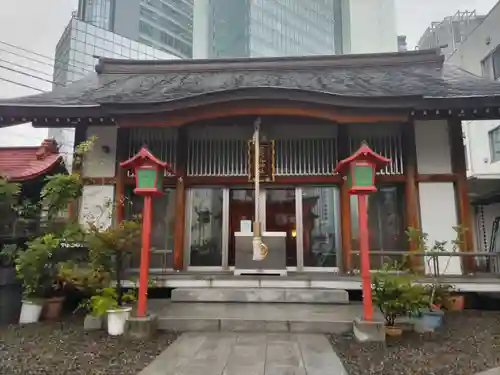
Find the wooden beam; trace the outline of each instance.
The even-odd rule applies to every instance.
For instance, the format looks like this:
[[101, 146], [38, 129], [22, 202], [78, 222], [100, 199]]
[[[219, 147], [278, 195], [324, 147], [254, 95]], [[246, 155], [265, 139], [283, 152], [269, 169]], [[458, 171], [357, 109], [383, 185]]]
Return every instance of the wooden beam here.
[[[402, 128], [403, 144], [403, 148], [405, 187], [405, 228], [412, 227], [416, 229], [420, 229], [420, 223], [418, 203], [417, 176], [417, 158], [415, 138], [415, 126], [413, 122], [405, 124], [404, 123]], [[421, 270], [423, 263], [423, 257], [411, 257], [411, 268], [416, 271]], [[409, 247], [410, 251], [416, 251], [414, 244], [410, 242]]]
[[115, 177], [83, 177], [82, 180], [84, 185], [112, 185], [116, 184], [117, 180], [117, 176], [115, 172]]
[[417, 182], [455, 182], [458, 180], [459, 176], [457, 174], [451, 173], [453, 174], [416, 174], [415, 178]]
[[185, 128], [178, 128], [177, 154], [175, 170], [177, 175], [176, 186], [176, 192], [175, 209], [176, 215], [174, 239], [173, 266], [175, 270], [182, 270], [184, 267], [183, 263], [184, 255], [184, 248], [185, 216], [186, 206], [185, 208], [186, 196], [185, 181], [187, 157], [187, 136]]
[[[185, 187], [203, 185], [223, 185], [225, 186], [251, 184], [247, 176], [186, 176], [184, 180]], [[318, 176], [276, 176], [274, 181], [267, 183], [269, 185], [290, 185], [313, 184], [342, 184], [341, 176], [335, 175]], [[446, 175], [416, 175], [417, 181], [435, 182], [452, 181], [456, 181], [456, 176], [452, 174]], [[403, 175], [378, 175], [376, 178], [376, 184], [393, 183], [404, 183], [407, 178]], [[95, 177], [91, 178], [83, 178], [84, 185], [94, 185], [115, 184], [117, 177]], [[169, 176], [164, 178], [163, 186], [176, 186], [178, 178]], [[123, 181], [124, 185], [135, 185], [134, 178], [127, 176], [124, 172]]]
[[120, 165], [120, 161], [121, 162], [127, 159], [128, 155], [128, 150], [126, 146], [124, 146], [129, 144], [128, 140], [130, 135], [129, 129], [124, 129], [118, 128], [117, 135], [116, 159], [115, 181], [115, 219], [117, 224], [122, 222], [124, 218], [125, 186], [126, 172]]
[[[351, 239], [352, 235], [351, 222], [350, 199], [349, 188], [347, 180], [342, 180], [340, 190], [341, 232], [342, 256], [342, 270], [345, 272], [349, 272], [352, 268]], [[338, 127], [338, 133], [339, 161], [349, 156], [350, 152], [349, 145], [350, 144], [349, 139], [348, 127]]]
[[[462, 239], [461, 252], [471, 252], [475, 249], [473, 248], [472, 223], [470, 213], [470, 203], [468, 193], [468, 188], [466, 170], [466, 158], [463, 140], [463, 134], [461, 124], [461, 120], [454, 119], [448, 120], [451, 150], [452, 170], [457, 176], [454, 186], [458, 205], [458, 222], [465, 230]], [[472, 272], [474, 269], [474, 259], [471, 257], [466, 257], [461, 259], [464, 273]]]
[[318, 118], [338, 123], [365, 123], [388, 122], [402, 122], [407, 121], [409, 117], [409, 113], [392, 113], [388, 112], [384, 113], [363, 113], [359, 111], [338, 110], [330, 106], [300, 103], [300, 105], [292, 102], [288, 103], [259, 103], [241, 101], [237, 102], [233, 102], [175, 111], [168, 114], [132, 117], [124, 118], [120, 120], [120, 126], [125, 127], [160, 127], [179, 126], [198, 121], [225, 117], [238, 116], [275, 116], [277, 115]]

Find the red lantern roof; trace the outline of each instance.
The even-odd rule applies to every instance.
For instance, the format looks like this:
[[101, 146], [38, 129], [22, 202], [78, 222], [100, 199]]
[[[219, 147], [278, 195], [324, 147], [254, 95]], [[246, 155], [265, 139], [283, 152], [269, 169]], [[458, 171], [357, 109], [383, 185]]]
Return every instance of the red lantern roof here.
[[374, 164], [377, 170], [381, 169], [391, 162], [391, 160], [375, 152], [364, 142], [363, 142], [358, 150], [353, 154], [349, 157], [340, 161], [335, 168], [334, 173], [338, 173], [343, 174], [352, 162], [360, 160], [369, 162]]
[[120, 163], [121, 167], [134, 169], [139, 167], [149, 162], [152, 163], [161, 168], [165, 168], [169, 173], [174, 173], [174, 172], [170, 165], [166, 162], [162, 161], [154, 156], [146, 147], [142, 147], [140, 151], [135, 155], [129, 159], [125, 161]]

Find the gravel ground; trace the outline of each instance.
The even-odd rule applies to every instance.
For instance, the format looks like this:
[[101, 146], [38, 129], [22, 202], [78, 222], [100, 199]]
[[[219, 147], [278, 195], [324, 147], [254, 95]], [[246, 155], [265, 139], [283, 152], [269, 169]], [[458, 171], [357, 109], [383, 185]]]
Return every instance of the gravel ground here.
[[432, 334], [420, 335], [413, 332], [404, 333], [401, 338], [388, 338], [385, 346], [378, 344], [365, 344], [361, 345], [355, 342], [352, 336], [332, 336], [331, 341], [334, 348], [344, 362], [349, 375], [472, 375], [477, 372], [500, 366], [500, 312], [491, 312], [466, 311], [446, 314], [444, 323], [440, 330]]
[[175, 334], [160, 334], [152, 340], [147, 342], [137, 341], [128, 341], [123, 338], [116, 338], [108, 336], [104, 331], [94, 332], [83, 332], [83, 320], [78, 318], [72, 318], [61, 322], [43, 323], [21, 326], [0, 327], [0, 374], [19, 375], [118, 375], [135, 375], [141, 370], [175, 340]]

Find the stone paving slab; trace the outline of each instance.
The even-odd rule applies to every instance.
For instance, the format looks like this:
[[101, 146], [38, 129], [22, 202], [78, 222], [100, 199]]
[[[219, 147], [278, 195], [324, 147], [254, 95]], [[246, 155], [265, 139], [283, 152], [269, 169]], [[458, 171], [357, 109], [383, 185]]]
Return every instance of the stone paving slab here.
[[158, 329], [171, 330], [183, 332], [215, 332], [219, 331], [230, 332], [265, 332], [320, 333], [341, 333], [351, 331], [353, 319], [362, 315], [361, 305], [355, 304], [344, 305], [310, 304], [289, 304], [284, 305], [273, 303], [216, 303], [194, 302], [169, 302], [151, 301], [149, 308], [158, 316]]
[[173, 290], [171, 298], [173, 302], [240, 302], [245, 303], [249, 302], [268, 303], [301, 303], [324, 304], [349, 304], [349, 298], [348, 292], [344, 290], [311, 288], [307, 289], [293, 288], [239, 288], [235, 287], [213, 288], [178, 288]]
[[489, 370], [483, 372], [477, 373], [475, 374], [478, 375], [500, 375], [500, 367], [496, 367], [498, 368], [493, 368]]
[[295, 334], [285, 333], [281, 334], [259, 333], [186, 333], [181, 336], [138, 375], [347, 375], [342, 363], [325, 336], [320, 334]]

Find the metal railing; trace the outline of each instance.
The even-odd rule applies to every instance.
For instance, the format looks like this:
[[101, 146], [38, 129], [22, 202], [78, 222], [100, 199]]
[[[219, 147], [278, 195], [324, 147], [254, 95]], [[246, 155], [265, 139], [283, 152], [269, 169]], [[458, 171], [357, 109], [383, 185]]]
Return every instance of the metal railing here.
[[[400, 251], [374, 251], [369, 251], [370, 261], [375, 257], [380, 257], [370, 264], [373, 271], [381, 267], [383, 263], [392, 262], [396, 261], [402, 269], [411, 269], [435, 276], [485, 276], [500, 275], [500, 253], [492, 252], [435, 252], [429, 251], [425, 252], [404, 250]], [[352, 256], [351, 263], [354, 265], [360, 265], [359, 257], [360, 251], [351, 251]], [[461, 275], [448, 268], [452, 259], [460, 265]], [[360, 268], [354, 266], [350, 271]], [[466, 258], [466, 262], [461, 261]]]

